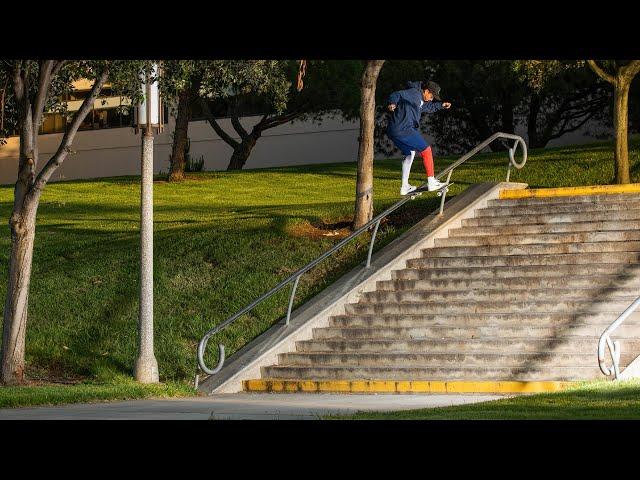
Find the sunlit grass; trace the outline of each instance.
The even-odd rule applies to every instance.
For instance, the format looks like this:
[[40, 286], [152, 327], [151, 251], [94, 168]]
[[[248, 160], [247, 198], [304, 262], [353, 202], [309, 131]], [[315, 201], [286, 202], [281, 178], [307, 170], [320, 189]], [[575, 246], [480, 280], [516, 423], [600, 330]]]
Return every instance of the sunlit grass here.
[[[202, 334], [335, 244], [339, 237], [300, 235], [301, 227], [352, 219], [354, 201], [355, 163], [194, 174], [180, 185], [157, 181], [154, 188], [155, 228], [154, 280], [155, 284], [155, 351], [162, 381], [190, 382], [195, 372], [195, 347]], [[47, 185], [39, 208], [27, 332], [27, 373], [30, 378], [75, 378], [106, 383], [131, 374], [136, 352], [136, 331], [138, 311], [139, 214], [139, 179], [134, 176], [86, 181], [63, 182]], [[613, 178], [613, 145], [607, 144], [533, 151], [524, 170], [512, 172], [512, 181], [527, 182], [531, 187], [606, 184]], [[229, 355], [266, 329], [285, 314], [289, 290], [284, 289], [211, 341], [224, 344]], [[368, 233], [301, 278], [295, 305], [303, 303], [366, 257]], [[507, 155], [503, 152], [479, 156], [454, 172], [451, 196], [460, 193], [471, 184], [505, 179]], [[378, 211], [398, 200], [400, 165], [396, 158], [375, 163], [375, 206]], [[412, 214], [380, 229], [377, 249], [437, 207], [438, 198], [432, 195], [424, 195], [402, 208]], [[10, 239], [7, 223], [13, 198], [12, 186], [0, 187], [0, 215], [6, 220], [0, 224], [0, 295], [5, 296]], [[632, 142], [633, 181], [640, 180], [639, 141]], [[424, 179], [421, 164], [415, 163], [413, 179]], [[441, 169], [454, 159], [436, 158], [436, 169]]]
[[576, 387], [560, 392], [512, 397], [499, 400], [459, 406], [389, 412], [365, 412], [347, 416], [326, 417], [327, 419], [376, 420], [569, 420], [640, 420], [640, 380], [629, 381], [614, 382], [608, 381], [586, 382]]
[[146, 398], [158, 398], [191, 396], [195, 395], [195, 391], [182, 383], [170, 382], [171, 383], [145, 385], [137, 383], [129, 378], [117, 378], [113, 382], [100, 384], [88, 383], [83, 383], [72, 385], [40, 385], [12, 387], [0, 387], [0, 408], [6, 408], [45, 405], [55, 405], [73, 403], [87, 403], [101, 401], [111, 401]]

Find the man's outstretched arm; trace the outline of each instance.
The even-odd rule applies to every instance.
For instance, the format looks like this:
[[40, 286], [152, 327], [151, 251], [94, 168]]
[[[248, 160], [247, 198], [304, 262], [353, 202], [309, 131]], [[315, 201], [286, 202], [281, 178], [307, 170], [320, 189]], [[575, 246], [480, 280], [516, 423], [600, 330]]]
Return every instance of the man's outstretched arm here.
[[447, 109], [451, 107], [451, 103], [448, 102], [432, 101], [430, 102], [425, 102], [422, 107], [421, 111], [428, 113], [433, 113], [443, 109]]

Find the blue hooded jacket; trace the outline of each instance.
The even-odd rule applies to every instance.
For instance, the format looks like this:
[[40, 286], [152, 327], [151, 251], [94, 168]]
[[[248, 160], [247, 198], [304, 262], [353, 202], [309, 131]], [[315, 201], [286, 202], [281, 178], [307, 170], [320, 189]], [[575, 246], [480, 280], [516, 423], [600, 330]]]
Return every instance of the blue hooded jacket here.
[[396, 108], [390, 117], [387, 128], [387, 135], [402, 137], [411, 135], [420, 134], [419, 127], [419, 123], [422, 112], [433, 113], [442, 109], [442, 102], [436, 101], [424, 102], [421, 107], [422, 98], [421, 81], [410, 81], [407, 83], [408, 89], [393, 92], [389, 97], [388, 104], [396, 104]]

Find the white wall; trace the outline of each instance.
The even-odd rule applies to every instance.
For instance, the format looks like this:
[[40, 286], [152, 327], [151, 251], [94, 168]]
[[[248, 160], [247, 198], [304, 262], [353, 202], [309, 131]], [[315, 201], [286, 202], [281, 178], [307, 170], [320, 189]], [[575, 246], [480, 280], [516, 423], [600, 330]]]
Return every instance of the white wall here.
[[[326, 118], [320, 126], [307, 121], [288, 124], [264, 131], [244, 168], [254, 168], [334, 162], [350, 162], [357, 161], [359, 122], [345, 122], [335, 119]], [[131, 127], [78, 132], [73, 144], [74, 153], [69, 156], [54, 175], [51, 181], [139, 174], [141, 134], [136, 135]], [[205, 157], [204, 170], [226, 170], [233, 149], [218, 137], [206, 121], [190, 122], [189, 129], [191, 144], [190, 155], [194, 158]], [[0, 184], [16, 183], [19, 137], [10, 137], [6, 145], [0, 148]], [[171, 116], [163, 134], [156, 135], [154, 153], [154, 173], [168, 172], [171, 147], [171, 134], [174, 128], [175, 121]], [[45, 164], [59, 144], [62, 134], [39, 135], [40, 162], [39, 169]], [[234, 137], [238, 138], [227, 119], [220, 121], [221, 126]], [[248, 117], [241, 120], [243, 125], [249, 129], [260, 117]]]
[[[287, 124], [265, 131], [244, 168], [260, 168], [282, 166], [357, 161], [359, 121], [344, 122], [326, 117], [320, 125], [305, 121]], [[131, 127], [78, 132], [73, 145], [74, 153], [70, 155], [54, 175], [52, 181], [127, 175], [138, 175], [140, 166], [140, 134], [136, 135]], [[204, 170], [226, 170], [232, 151], [231, 147], [218, 137], [206, 121], [196, 121], [189, 124], [192, 158], [205, 157]], [[0, 184], [11, 184], [16, 182], [19, 138], [13, 137], [8, 139], [8, 143], [0, 148]], [[154, 153], [154, 173], [168, 172], [174, 120], [171, 116], [163, 134], [156, 135]], [[62, 134], [49, 134], [39, 136], [40, 160], [39, 169], [43, 166], [59, 145]], [[549, 147], [593, 142], [594, 138], [587, 135], [587, 127], [550, 142]], [[244, 127], [249, 128], [258, 121], [260, 117], [248, 117], [241, 120]], [[223, 128], [237, 138], [229, 120], [219, 121]], [[520, 125], [515, 131], [526, 139], [526, 130]], [[433, 138], [426, 134], [427, 141], [433, 144]], [[384, 158], [386, 155], [377, 154], [375, 158]]]

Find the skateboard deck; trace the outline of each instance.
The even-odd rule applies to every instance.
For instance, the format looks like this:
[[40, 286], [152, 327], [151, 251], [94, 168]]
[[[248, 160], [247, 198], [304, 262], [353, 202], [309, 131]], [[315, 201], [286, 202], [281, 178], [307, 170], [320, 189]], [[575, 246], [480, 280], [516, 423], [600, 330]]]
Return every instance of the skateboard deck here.
[[[416, 196], [420, 195], [425, 192], [429, 192], [428, 188], [426, 185], [423, 187], [417, 188], [417, 189], [410, 192], [403, 196]], [[437, 196], [441, 196], [443, 191], [448, 190], [448, 187], [454, 184], [454, 182], [450, 182], [443, 185], [440, 189], [432, 191], [436, 192]]]

